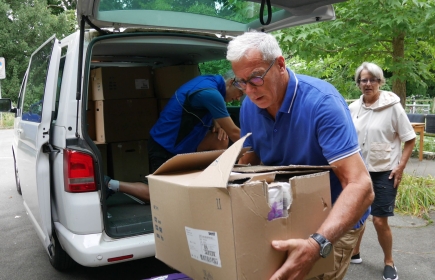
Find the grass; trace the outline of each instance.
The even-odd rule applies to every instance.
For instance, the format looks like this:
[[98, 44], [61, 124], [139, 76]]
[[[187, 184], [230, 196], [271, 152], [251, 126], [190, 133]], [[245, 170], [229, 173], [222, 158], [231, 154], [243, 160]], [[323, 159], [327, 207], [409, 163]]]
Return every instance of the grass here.
[[[425, 135], [424, 137], [423, 146], [423, 151], [435, 153], [435, 137]], [[415, 141], [414, 151], [418, 151], [419, 149], [420, 139], [418, 134]]]
[[416, 216], [430, 221], [429, 211], [433, 210], [435, 206], [435, 178], [430, 175], [426, 177], [416, 176], [409, 174], [403, 174], [402, 181], [399, 187], [398, 192], [396, 199], [396, 207], [395, 211], [398, 213]]
[[0, 129], [8, 129], [13, 128], [14, 124], [14, 114], [12, 113], [0, 113], [1, 118], [0, 119]]

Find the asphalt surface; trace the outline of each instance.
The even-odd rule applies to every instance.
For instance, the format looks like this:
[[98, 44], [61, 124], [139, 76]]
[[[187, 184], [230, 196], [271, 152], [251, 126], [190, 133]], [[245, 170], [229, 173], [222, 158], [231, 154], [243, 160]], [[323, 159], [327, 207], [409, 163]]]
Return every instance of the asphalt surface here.
[[[11, 147], [13, 134], [13, 130], [0, 130], [0, 272], [0, 280], [21, 279], [122, 279], [144, 279], [172, 272], [164, 264], [153, 258], [94, 268], [78, 266], [72, 271], [62, 273], [52, 268], [49, 262], [48, 258], [24, 209], [22, 197], [16, 192]], [[393, 254], [398, 271], [399, 279], [435, 279], [435, 223], [428, 224], [425, 220], [414, 217], [397, 215], [389, 219], [393, 234]], [[351, 264], [345, 279], [349, 280], [382, 279], [383, 266], [383, 253], [378, 243], [376, 232], [370, 220], [367, 225], [361, 247], [362, 264]], [[411, 158], [404, 172], [418, 176], [435, 176], [435, 160], [424, 160], [420, 162], [417, 158]], [[431, 211], [431, 219], [435, 221], [435, 211]]]
[[175, 271], [153, 257], [139, 260], [131, 261], [113, 265], [98, 267], [85, 267], [78, 265], [68, 272], [59, 272], [52, 267], [49, 261], [48, 256], [43, 247], [30, 220], [27, 216], [23, 203], [22, 197], [17, 193], [14, 174], [13, 159], [11, 149], [13, 134], [13, 130], [4, 130], [0, 129], [0, 280], [94, 280], [125, 280], [146, 279], [151, 277], [170, 273]]
[[[435, 279], [435, 227], [434, 223], [429, 223], [423, 219], [415, 217], [396, 214], [394, 217], [389, 218], [389, 222], [393, 236], [393, 256], [398, 272], [399, 279], [419, 280], [422, 279]], [[377, 239], [377, 235], [371, 220], [367, 224], [361, 246], [361, 257], [363, 261], [361, 264], [351, 264], [346, 275], [345, 280], [382, 279], [384, 265], [383, 258], [383, 253]], [[430, 175], [435, 178], [435, 160], [428, 160], [424, 159], [421, 161], [413, 157], [408, 162], [405, 173], [417, 176], [426, 176]], [[435, 223], [435, 211], [431, 211], [430, 216]]]

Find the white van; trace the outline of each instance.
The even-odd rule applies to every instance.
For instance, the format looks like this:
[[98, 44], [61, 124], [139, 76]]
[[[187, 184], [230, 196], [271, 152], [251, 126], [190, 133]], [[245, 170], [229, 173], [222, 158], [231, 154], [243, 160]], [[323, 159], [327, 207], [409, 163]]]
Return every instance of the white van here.
[[51, 263], [56, 269], [67, 269], [76, 262], [84, 266], [102, 266], [151, 256], [155, 254], [153, 225], [150, 204], [118, 192], [109, 197], [103, 183], [104, 174], [123, 181], [142, 181], [149, 172], [146, 148], [148, 133], [165, 103], [178, 86], [197, 75], [210, 74], [215, 64], [225, 64], [226, 47], [231, 37], [249, 30], [268, 32], [287, 27], [319, 21], [333, 20], [335, 16], [332, 4], [341, 0], [270, 0], [273, 6], [269, 8], [266, 1], [214, 1], [206, 0], [130, 1], [106, 0], [80, 1], [76, 4], [80, 30], [62, 39], [51, 37], [32, 54], [20, 91], [17, 106], [12, 108], [10, 99], [0, 99], [0, 112], [15, 112], [13, 153], [17, 189], [22, 195], [25, 208], [48, 255]]

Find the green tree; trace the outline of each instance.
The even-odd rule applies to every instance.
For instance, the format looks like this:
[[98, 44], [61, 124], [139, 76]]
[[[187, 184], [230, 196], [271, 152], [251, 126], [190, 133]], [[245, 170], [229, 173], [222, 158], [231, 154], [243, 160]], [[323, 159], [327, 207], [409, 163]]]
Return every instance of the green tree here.
[[[21, 83], [21, 81], [27, 68], [31, 54], [44, 42], [55, 33], [57, 38], [61, 38], [69, 34], [74, 31], [76, 27], [75, 10], [68, 10], [64, 4], [70, 1], [48, 1], [43, 0], [25, 1], [10, 1], [0, 0], [0, 26], [2, 26], [2, 32], [0, 32], [0, 56], [5, 57], [6, 63], [5, 67], [6, 71], [6, 79], [1, 80], [2, 97], [6, 98], [10, 98], [16, 103]], [[59, 5], [59, 8], [54, 8], [55, 5]]]
[[346, 98], [354, 98], [359, 95], [353, 80], [354, 71], [363, 61], [369, 61], [379, 64], [384, 70], [385, 75], [389, 78], [387, 87], [391, 86], [391, 90], [398, 94], [404, 106], [406, 98], [406, 86], [407, 82], [427, 88], [427, 80], [431, 85], [434, 81], [435, 55], [435, 2], [431, 0], [351, 0], [334, 5], [337, 17], [335, 21], [325, 22], [283, 30], [277, 34], [283, 49], [292, 56], [307, 61], [305, 73], [312, 71], [318, 76], [327, 79], [335, 85]]

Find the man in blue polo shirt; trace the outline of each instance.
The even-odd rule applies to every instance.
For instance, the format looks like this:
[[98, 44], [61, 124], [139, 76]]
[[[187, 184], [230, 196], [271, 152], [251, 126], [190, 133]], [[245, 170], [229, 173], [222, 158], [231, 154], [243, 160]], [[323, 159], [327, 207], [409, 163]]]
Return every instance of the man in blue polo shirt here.
[[[150, 131], [150, 137], [147, 144], [150, 163], [150, 172], [152, 173], [160, 167], [166, 161], [177, 154], [213, 150], [224, 149], [228, 147], [229, 139], [234, 142], [240, 138], [240, 130], [235, 124], [228, 113], [225, 102], [240, 100], [244, 92], [233, 86], [233, 75], [225, 80], [221, 75], [203, 75], [195, 78], [182, 85], [174, 94], [160, 114], [159, 118]], [[119, 191], [132, 195], [142, 200], [150, 200], [148, 184], [141, 182], [125, 182], [114, 180], [105, 175], [104, 183], [108, 190], [109, 195]]]
[[319, 279], [342, 279], [346, 273], [354, 246], [369, 214], [368, 209], [374, 197], [369, 174], [360, 155], [357, 135], [345, 100], [331, 84], [316, 78], [296, 74], [286, 67], [285, 60], [276, 39], [270, 34], [255, 32], [248, 32], [230, 41], [226, 58], [231, 62], [235, 76], [234, 85], [245, 92], [247, 96], [242, 105], [240, 113], [241, 136], [252, 131], [251, 136], [246, 139], [245, 146], [252, 146], [252, 152], [245, 154], [238, 163], [247, 164], [282, 165], [325, 165], [330, 164], [336, 166], [330, 174], [331, 195], [333, 206], [329, 215], [320, 228], [307, 239], [296, 239], [273, 241], [272, 245], [276, 250], [288, 251], [287, 260], [270, 279], [303, 279], [320, 257], [326, 257], [330, 243], [334, 244], [335, 271], [322, 275]]

